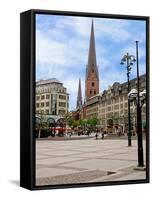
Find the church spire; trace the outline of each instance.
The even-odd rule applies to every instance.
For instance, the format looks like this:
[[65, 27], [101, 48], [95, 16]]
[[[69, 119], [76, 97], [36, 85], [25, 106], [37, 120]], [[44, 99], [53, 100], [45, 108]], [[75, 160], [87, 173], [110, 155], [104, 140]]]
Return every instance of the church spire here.
[[86, 100], [87, 100], [91, 97], [98, 94], [99, 92], [99, 75], [97, 63], [96, 58], [96, 50], [95, 45], [94, 28], [94, 24], [92, 19], [91, 29], [90, 38], [89, 50], [88, 57], [88, 63], [86, 67], [86, 73], [85, 88], [85, 92]]
[[77, 100], [77, 107], [78, 109], [81, 105], [82, 107], [82, 97], [81, 84], [81, 80], [79, 79], [78, 93]]
[[90, 40], [89, 51], [88, 58], [88, 62], [86, 70], [86, 78], [87, 80], [91, 71], [95, 71], [96, 76], [99, 81], [98, 67], [97, 66], [96, 55], [95, 42], [94, 31], [94, 27], [93, 18], [92, 20], [91, 31], [90, 36]]

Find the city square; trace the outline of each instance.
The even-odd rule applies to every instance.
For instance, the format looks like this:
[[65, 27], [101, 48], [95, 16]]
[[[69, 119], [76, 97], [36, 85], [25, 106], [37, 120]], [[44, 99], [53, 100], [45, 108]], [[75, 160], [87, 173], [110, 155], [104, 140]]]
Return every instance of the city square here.
[[[138, 166], [138, 159], [137, 142], [136, 138], [132, 140], [132, 146], [128, 148], [127, 138], [119, 139], [118, 138], [112, 139], [100, 139], [96, 140], [95, 137], [91, 137], [88, 139], [78, 138], [78, 140], [73, 140], [73, 139], [65, 141], [65, 140], [58, 141], [50, 140], [36, 140], [36, 185], [56, 185], [60, 184], [81, 183], [96, 182], [129, 180], [133, 180], [146, 179], [146, 170], [139, 171], [134, 169]], [[145, 159], [145, 140], [143, 140], [144, 150], [144, 161]]]
[[[70, 22], [66, 15], [59, 19], [58, 16], [45, 16], [37, 15], [36, 22], [36, 33], [37, 37], [36, 44], [37, 49], [36, 54], [37, 61], [36, 72], [35, 105], [35, 124], [36, 160], [35, 164], [36, 172], [36, 186], [52, 185], [119, 181], [142, 180], [146, 180], [146, 172], [145, 168], [148, 167], [146, 162], [147, 130], [147, 84], [146, 65], [145, 44], [146, 40], [145, 35], [145, 23], [142, 21], [131, 21], [115, 19], [81, 18], [70, 18], [74, 23]], [[129, 27], [134, 28], [134, 23], [142, 33], [141, 38], [135, 29], [131, 29], [133, 34], [129, 31]], [[84, 36], [76, 29], [75, 25], [82, 28], [86, 27], [88, 29], [83, 29], [85, 34]], [[47, 24], [57, 25], [54, 27], [55, 35]], [[117, 30], [114, 34], [107, 28], [113, 25], [112, 30]], [[65, 26], [58, 26], [61, 19]], [[73, 40], [69, 40], [68, 34], [71, 34]], [[125, 31], [129, 37], [124, 39]], [[73, 42], [78, 40], [79, 47]], [[119, 39], [120, 31], [124, 33]], [[110, 33], [103, 35], [105, 31]], [[134, 41], [133, 35], [136, 36]], [[139, 43], [139, 39], [143, 40]], [[76, 45], [76, 49], [72, 47]]]

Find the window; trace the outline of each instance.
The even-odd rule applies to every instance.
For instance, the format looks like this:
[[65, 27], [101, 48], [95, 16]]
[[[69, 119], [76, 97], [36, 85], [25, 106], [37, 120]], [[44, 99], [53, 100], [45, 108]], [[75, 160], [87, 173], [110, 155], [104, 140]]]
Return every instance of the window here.
[[96, 90], [94, 90], [94, 94], [96, 94]]
[[46, 107], [50, 106], [49, 105], [49, 102], [46, 102]]
[[114, 101], [116, 102], [114, 103], [118, 103], [119, 102], [119, 98], [117, 96]]
[[119, 112], [115, 112], [114, 114], [115, 118], [119, 117]]
[[59, 106], [62, 107], [66, 107], [66, 103], [62, 102], [59, 102]]
[[41, 100], [45, 99], [45, 96], [43, 94], [41, 97]]
[[95, 84], [94, 83], [93, 81], [91, 84], [93, 88]]
[[51, 94], [51, 103], [50, 101], [51, 109], [51, 114], [55, 115], [56, 113], [56, 108], [57, 98], [57, 94]]
[[39, 108], [39, 103], [36, 103], [36, 107]]
[[107, 100], [107, 105], [110, 105], [111, 104], [111, 100]]
[[65, 101], [66, 97], [65, 95], [64, 95], [59, 95], [59, 99], [64, 99]]
[[105, 106], [105, 101], [103, 101], [102, 104], [102, 106]]
[[49, 99], [50, 97], [50, 95], [46, 95], [46, 99]]
[[90, 94], [92, 94], [92, 90], [90, 90]]
[[120, 104], [120, 108], [123, 108], [123, 104]]
[[103, 114], [105, 111], [105, 107], [104, 109], [102, 109]]
[[115, 109], [119, 109], [119, 105], [115, 105]]
[[44, 103], [42, 101], [41, 106], [42, 107], [44, 107]]
[[123, 114], [123, 110], [120, 110], [120, 114]]
[[128, 112], [128, 110], [125, 109], [124, 112], [126, 115]]
[[107, 108], [107, 111], [111, 111], [111, 106]]
[[36, 100], [39, 100], [40, 98], [40, 96], [36, 96]]

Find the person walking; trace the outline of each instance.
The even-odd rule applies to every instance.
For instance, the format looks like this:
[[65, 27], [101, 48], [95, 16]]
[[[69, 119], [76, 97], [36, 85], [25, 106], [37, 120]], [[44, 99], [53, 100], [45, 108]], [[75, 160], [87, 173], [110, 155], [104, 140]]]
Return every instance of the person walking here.
[[101, 136], [102, 136], [101, 139], [104, 139], [104, 131], [102, 131]]

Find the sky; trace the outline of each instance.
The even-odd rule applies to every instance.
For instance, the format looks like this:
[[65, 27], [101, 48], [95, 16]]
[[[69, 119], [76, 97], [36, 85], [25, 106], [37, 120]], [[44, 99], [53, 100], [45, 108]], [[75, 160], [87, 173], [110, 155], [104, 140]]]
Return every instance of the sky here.
[[[36, 14], [36, 81], [42, 79], [57, 78], [66, 88], [70, 96], [69, 105], [70, 103], [69, 110], [72, 110], [76, 108], [76, 103], [79, 80], [80, 77], [81, 81], [83, 101], [85, 96], [85, 72], [88, 59], [88, 55], [92, 18], [94, 22], [94, 28], [96, 52], [97, 63], [99, 72], [100, 84], [100, 93], [101, 93], [116, 81], [122, 83], [127, 81], [126, 69], [126, 65], [120, 65], [121, 59], [127, 52], [131, 55], [136, 55], [135, 40], [139, 41], [139, 59], [140, 75], [146, 73], [146, 22], [142, 20], [113, 19], [107, 18], [77, 17], [41, 14]], [[130, 75], [130, 79], [136, 78], [136, 62], [132, 67]]]

